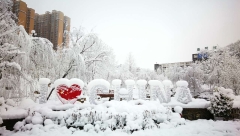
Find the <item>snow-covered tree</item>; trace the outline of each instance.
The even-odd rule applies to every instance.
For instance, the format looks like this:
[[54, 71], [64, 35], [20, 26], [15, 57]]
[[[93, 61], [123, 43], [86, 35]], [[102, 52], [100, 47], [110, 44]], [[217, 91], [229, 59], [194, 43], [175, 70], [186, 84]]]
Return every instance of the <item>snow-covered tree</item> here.
[[183, 68], [178, 66], [179, 65], [176, 65], [172, 66], [166, 69], [165, 73], [164, 71], [165, 77], [166, 77], [174, 83], [175, 83], [179, 80], [183, 79], [184, 75], [184, 71]]
[[114, 71], [115, 65], [115, 59], [112, 49], [105, 44], [103, 42], [95, 33], [91, 32], [86, 34], [81, 26], [79, 29], [75, 28], [73, 30], [70, 34], [70, 40], [71, 38], [70, 47], [68, 48], [63, 48], [58, 50], [57, 55], [58, 61], [56, 62], [61, 62], [57, 68], [61, 68], [62, 69], [58, 69], [58, 76], [62, 75], [69, 78], [72, 77], [76, 77], [82, 79], [87, 82], [88, 82], [96, 78], [105, 78], [105, 79], [109, 78], [113, 75], [112, 71]]
[[28, 76], [28, 67], [29, 61], [28, 56], [30, 51], [31, 41], [28, 36], [28, 35], [24, 29], [23, 26], [17, 26], [13, 19], [16, 19], [15, 15], [11, 12], [12, 2], [11, 0], [1, 0], [0, 3], [0, 39], [0, 92], [0, 96], [3, 96], [5, 98], [13, 98], [13, 97], [17, 98], [25, 96], [29, 96], [29, 91], [31, 90], [32, 84], [30, 79]]
[[230, 88], [234, 90], [235, 94], [239, 94], [240, 88], [239, 84], [240, 80], [240, 75], [239, 71], [240, 65], [239, 60], [238, 60], [236, 55], [232, 54], [232, 52], [230, 52], [228, 45], [227, 47], [218, 49], [218, 50], [211, 52], [210, 51], [210, 56], [208, 60], [204, 61], [201, 63], [199, 65], [203, 71], [204, 72], [203, 77], [203, 84], [207, 84], [212, 88], [216, 86], [221, 86], [226, 88]]
[[194, 64], [190, 64], [192, 65], [188, 67], [185, 69], [184, 81], [185, 79], [189, 84], [189, 88], [193, 96], [196, 96], [200, 94], [202, 90], [201, 87], [201, 86], [203, 82], [203, 72], [199, 66], [195, 63], [192, 63]]

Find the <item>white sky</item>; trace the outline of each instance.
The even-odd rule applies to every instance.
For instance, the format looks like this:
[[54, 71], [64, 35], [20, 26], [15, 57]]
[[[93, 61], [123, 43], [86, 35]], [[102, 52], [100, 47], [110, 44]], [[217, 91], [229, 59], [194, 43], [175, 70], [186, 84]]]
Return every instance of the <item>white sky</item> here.
[[153, 69], [154, 63], [168, 63], [184, 61], [191, 61], [192, 53], [196, 53], [196, 48], [203, 48], [207, 46], [210, 48], [217, 45], [221, 46], [225, 46], [238, 40], [240, 40], [240, 0], [24, 0], [27, 4], [29, 8], [34, 8], [36, 13], [42, 14], [46, 11], [59, 10], [71, 18], [71, 27], [77, 27], [81, 26], [85, 27], [86, 32], [92, 30], [97, 33], [102, 40], [108, 45], [112, 47], [114, 50], [118, 63], [124, 63], [127, 55], [132, 51], [138, 67]]

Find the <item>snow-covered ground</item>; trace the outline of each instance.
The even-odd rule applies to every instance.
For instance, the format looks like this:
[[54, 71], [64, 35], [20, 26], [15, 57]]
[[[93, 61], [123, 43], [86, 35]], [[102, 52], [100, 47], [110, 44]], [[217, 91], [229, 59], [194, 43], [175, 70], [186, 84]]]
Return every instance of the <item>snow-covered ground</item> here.
[[81, 130], [68, 129], [65, 127], [60, 126], [56, 125], [50, 125], [38, 127], [33, 128], [31, 131], [19, 132], [16, 133], [14, 132], [7, 131], [2, 128], [0, 128], [0, 135], [1, 133], [5, 136], [49, 136], [53, 135], [54, 136], [127, 136], [131, 135], [132, 136], [153, 136], [157, 135], [166, 136], [240, 136], [240, 121], [223, 121], [201, 120], [197, 120], [195, 121], [187, 121], [185, 125], [174, 127], [173, 126], [168, 128], [167, 127], [163, 127], [159, 129], [143, 130], [138, 131], [131, 133], [133, 134], [128, 134], [124, 132], [119, 131], [114, 131], [106, 130], [105, 132], [101, 132], [97, 133], [93, 131], [88, 132], [80, 131]]

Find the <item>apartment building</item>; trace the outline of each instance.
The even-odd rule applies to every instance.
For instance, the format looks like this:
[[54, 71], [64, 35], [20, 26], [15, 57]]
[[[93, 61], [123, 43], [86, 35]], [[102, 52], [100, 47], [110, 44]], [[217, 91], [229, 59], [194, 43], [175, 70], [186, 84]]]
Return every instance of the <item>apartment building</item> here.
[[65, 30], [70, 31], [70, 18], [66, 16], [64, 16], [63, 12], [54, 10], [51, 12], [48, 11], [44, 13], [46, 14], [38, 15], [40, 14], [35, 14], [35, 21], [34, 28], [36, 32], [38, 37], [43, 37], [48, 39], [54, 44], [53, 49], [57, 50], [60, 47], [64, 47], [62, 46], [68, 47], [69, 41], [69, 35], [65, 35], [64, 32]]
[[15, 12], [17, 19], [15, 20], [18, 25], [22, 25], [25, 29], [27, 33], [31, 33], [32, 30], [34, 30], [34, 22], [35, 10], [31, 8], [28, 8], [26, 3], [20, 0], [13, 0], [13, 5], [12, 10], [14, 14]]

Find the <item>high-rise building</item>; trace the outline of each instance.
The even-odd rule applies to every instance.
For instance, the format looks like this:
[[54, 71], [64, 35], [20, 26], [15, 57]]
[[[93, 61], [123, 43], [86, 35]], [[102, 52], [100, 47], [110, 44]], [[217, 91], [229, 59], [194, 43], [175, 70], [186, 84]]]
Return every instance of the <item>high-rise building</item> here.
[[43, 37], [48, 39], [52, 42], [54, 46], [53, 49], [57, 50], [58, 47], [62, 47], [63, 46], [68, 47], [69, 41], [69, 36], [67, 33], [65, 36], [64, 32], [65, 30], [70, 31], [70, 18], [66, 16], [64, 16], [63, 12], [54, 10], [53, 9], [52, 13], [48, 12], [48, 10], [45, 14], [39, 15], [40, 14], [35, 14], [35, 23], [34, 28], [36, 32], [38, 37]]
[[13, 6], [12, 10], [14, 14], [15, 13], [17, 18], [16, 23], [17, 21], [18, 25], [20, 25], [24, 26], [25, 29], [27, 33], [31, 33], [31, 32], [34, 28], [34, 22], [35, 10], [31, 8], [28, 8], [26, 3], [20, 0], [13, 0]]

